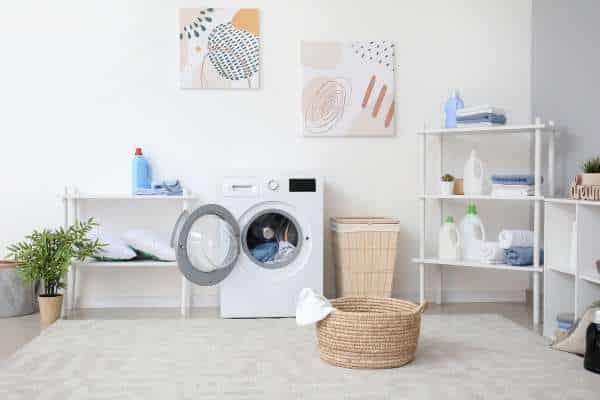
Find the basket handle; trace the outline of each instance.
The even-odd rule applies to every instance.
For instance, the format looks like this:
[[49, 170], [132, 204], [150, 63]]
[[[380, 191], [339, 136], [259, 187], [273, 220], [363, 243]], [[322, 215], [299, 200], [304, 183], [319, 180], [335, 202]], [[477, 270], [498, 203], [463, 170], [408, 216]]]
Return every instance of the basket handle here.
[[428, 302], [426, 301], [425, 301], [419, 305], [415, 311], [416, 314], [420, 314], [424, 313], [428, 306]]

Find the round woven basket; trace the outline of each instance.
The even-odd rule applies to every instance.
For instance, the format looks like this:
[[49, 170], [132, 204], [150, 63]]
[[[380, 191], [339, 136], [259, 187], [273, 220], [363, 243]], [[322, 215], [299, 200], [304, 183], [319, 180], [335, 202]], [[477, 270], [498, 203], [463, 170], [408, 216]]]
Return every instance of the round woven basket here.
[[317, 323], [317, 333], [320, 355], [323, 360], [334, 365], [347, 368], [363, 368], [370, 369], [399, 367], [408, 363], [414, 359], [420, 332], [421, 315], [426, 308], [426, 303], [419, 306], [407, 301], [389, 298], [365, 297], [344, 297], [330, 301], [336, 310], [323, 320]]

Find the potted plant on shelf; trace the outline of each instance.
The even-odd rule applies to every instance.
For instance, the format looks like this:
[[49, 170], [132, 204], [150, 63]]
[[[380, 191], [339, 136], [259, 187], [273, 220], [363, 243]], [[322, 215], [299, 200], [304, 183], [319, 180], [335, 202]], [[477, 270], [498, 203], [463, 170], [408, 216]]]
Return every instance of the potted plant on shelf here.
[[581, 184], [588, 186], [600, 186], [600, 157], [597, 156], [584, 162], [582, 166], [583, 173], [581, 177]]
[[455, 179], [452, 175], [448, 174], [446, 174], [441, 177], [440, 188], [441, 195], [445, 196], [449, 196], [453, 194], [454, 186], [454, 179]]
[[88, 221], [75, 223], [67, 229], [61, 228], [54, 230], [45, 229], [41, 231], [35, 230], [22, 241], [8, 247], [8, 256], [18, 262], [17, 272], [24, 283], [28, 284], [42, 282], [42, 290], [38, 297], [42, 328], [45, 328], [57, 320], [61, 312], [63, 297], [59, 290], [64, 287], [64, 275], [68, 270], [72, 260], [83, 261], [88, 257], [92, 256], [105, 245], [97, 239], [93, 240], [89, 238], [88, 233], [97, 225], [91, 217]]

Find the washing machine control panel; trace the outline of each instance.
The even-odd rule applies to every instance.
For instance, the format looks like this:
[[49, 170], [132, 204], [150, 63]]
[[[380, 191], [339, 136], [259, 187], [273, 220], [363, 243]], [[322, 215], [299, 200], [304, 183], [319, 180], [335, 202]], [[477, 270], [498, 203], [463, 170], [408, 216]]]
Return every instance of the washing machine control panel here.
[[280, 187], [280, 185], [278, 181], [274, 179], [270, 179], [267, 183], [269, 190], [274, 191], [278, 191]]

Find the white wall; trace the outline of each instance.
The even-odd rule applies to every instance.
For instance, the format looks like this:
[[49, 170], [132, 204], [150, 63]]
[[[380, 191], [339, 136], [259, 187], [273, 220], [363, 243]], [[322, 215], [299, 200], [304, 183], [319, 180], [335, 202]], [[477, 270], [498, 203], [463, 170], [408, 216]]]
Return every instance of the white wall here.
[[[512, 122], [530, 121], [530, 71], [531, 3], [523, 0], [421, 1], [375, 0], [361, 2], [344, 0], [262, 1], [215, 1], [206, 4], [195, 1], [137, 0], [67, 1], [3, 0], [0, 18], [0, 133], [2, 140], [0, 175], [2, 183], [0, 249], [22, 237], [34, 227], [55, 226], [63, 220], [58, 195], [66, 184], [87, 191], [125, 192], [129, 190], [130, 162], [134, 146], [142, 146], [151, 160], [157, 177], [178, 177], [206, 200], [214, 196], [222, 168], [317, 169], [327, 178], [326, 215], [389, 215], [399, 217], [403, 227], [395, 294], [414, 297], [417, 286], [416, 267], [408, 261], [417, 251], [418, 223], [418, 139], [413, 132], [425, 123], [436, 127], [441, 121], [441, 107], [451, 88], [460, 88], [467, 103], [490, 102], [507, 108]], [[299, 113], [299, 41], [303, 39], [369, 39], [393, 39], [397, 45], [397, 137], [378, 139], [311, 139], [300, 136]], [[204, 6], [245, 6], [261, 8], [262, 89], [255, 91], [178, 90], [177, 73], [175, 11], [178, 6]], [[99, 271], [82, 277], [85, 304], [96, 304], [95, 299], [113, 296], [176, 295], [179, 282], [176, 270], [152, 273], [140, 281], [137, 273]], [[511, 298], [528, 285], [525, 275], [489, 272], [467, 275], [455, 271], [444, 276], [452, 298]], [[448, 170], [459, 175], [468, 149], [476, 145], [492, 168], [514, 170], [528, 166], [529, 140], [496, 140], [489, 146], [470, 138], [451, 142]], [[481, 213], [495, 233], [506, 216], [487, 206]], [[328, 293], [332, 294], [331, 268], [326, 273]], [[511, 164], [499, 162], [507, 156]]]

